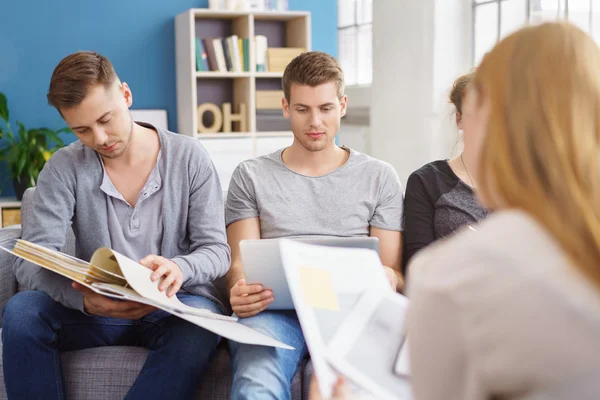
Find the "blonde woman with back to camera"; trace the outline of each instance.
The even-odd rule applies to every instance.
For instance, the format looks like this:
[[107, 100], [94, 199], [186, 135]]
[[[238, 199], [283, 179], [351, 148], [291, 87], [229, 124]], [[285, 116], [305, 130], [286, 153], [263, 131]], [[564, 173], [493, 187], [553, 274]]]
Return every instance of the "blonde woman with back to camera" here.
[[561, 23], [548, 23], [522, 29], [503, 40], [483, 59], [474, 79], [472, 93], [476, 99], [473, 121], [484, 137], [475, 172], [479, 197], [484, 205], [495, 211], [476, 231], [463, 230], [453, 238], [436, 243], [416, 256], [410, 266], [409, 295], [411, 302], [408, 318], [413, 389], [417, 400], [550, 399], [600, 399], [600, 50], [589, 36], [574, 26]]
[[[560, 23], [549, 23], [523, 29], [502, 40], [484, 59], [476, 74], [471, 90], [476, 102], [471, 121], [484, 137], [476, 164], [475, 178], [482, 203], [494, 212], [474, 231], [463, 228], [450, 238], [440, 240], [418, 253], [410, 264], [408, 330], [411, 361], [411, 379], [415, 400], [598, 400], [600, 394], [600, 50], [590, 37], [574, 26]], [[340, 381], [335, 389], [334, 399], [351, 399]], [[318, 399], [317, 383], [313, 382], [311, 400]]]

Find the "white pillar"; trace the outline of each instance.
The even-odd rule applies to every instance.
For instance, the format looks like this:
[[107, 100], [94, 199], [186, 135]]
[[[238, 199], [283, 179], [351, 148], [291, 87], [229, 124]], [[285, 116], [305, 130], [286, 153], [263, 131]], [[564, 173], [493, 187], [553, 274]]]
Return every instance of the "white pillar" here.
[[390, 163], [395, 167], [404, 184], [410, 173], [424, 164], [435, 159], [449, 157], [456, 134], [443, 132], [441, 123], [448, 120], [449, 109], [444, 105], [445, 95], [454, 78], [467, 70], [470, 62], [470, 0], [374, 0], [373, 6], [373, 74], [370, 120], [369, 154]]

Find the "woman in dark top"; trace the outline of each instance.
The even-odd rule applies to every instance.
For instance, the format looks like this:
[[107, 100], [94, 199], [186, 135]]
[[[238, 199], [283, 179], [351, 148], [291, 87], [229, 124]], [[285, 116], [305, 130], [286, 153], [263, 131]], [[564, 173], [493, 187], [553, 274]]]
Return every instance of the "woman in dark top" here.
[[463, 225], [473, 225], [486, 217], [487, 212], [477, 201], [474, 194], [476, 184], [471, 177], [477, 161], [477, 150], [480, 145], [477, 133], [470, 130], [469, 120], [474, 104], [470, 104], [474, 97], [469, 95], [469, 83], [473, 77], [472, 73], [460, 77], [455, 81], [449, 97], [456, 110], [456, 122], [459, 130], [463, 131], [464, 150], [462, 154], [451, 160], [439, 160], [427, 164], [411, 174], [407, 182], [404, 209], [404, 225], [403, 274], [409, 261], [416, 252], [438, 239], [447, 236]]

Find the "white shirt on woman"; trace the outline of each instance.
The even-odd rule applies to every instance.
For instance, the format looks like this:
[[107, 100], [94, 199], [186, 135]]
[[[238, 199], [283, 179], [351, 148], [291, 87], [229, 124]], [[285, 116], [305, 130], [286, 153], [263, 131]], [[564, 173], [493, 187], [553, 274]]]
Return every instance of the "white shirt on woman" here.
[[600, 290], [582, 276], [554, 238], [528, 214], [520, 211], [500, 211], [491, 216], [473, 231], [465, 228], [452, 237], [435, 243], [417, 255], [409, 267], [408, 295], [411, 301], [408, 316], [408, 330], [411, 359], [412, 383], [416, 400], [538, 399], [600, 400]]

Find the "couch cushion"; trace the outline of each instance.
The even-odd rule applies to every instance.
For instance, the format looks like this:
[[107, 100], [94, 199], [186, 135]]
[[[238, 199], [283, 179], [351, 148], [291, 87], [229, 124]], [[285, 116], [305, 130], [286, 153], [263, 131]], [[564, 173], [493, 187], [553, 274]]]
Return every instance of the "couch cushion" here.
[[[144, 348], [121, 346], [108, 346], [63, 353], [61, 357], [68, 395], [67, 397], [73, 399], [107, 400], [123, 398], [135, 380], [140, 371], [147, 356], [148, 351]], [[223, 342], [219, 347], [215, 356], [201, 381], [196, 394], [196, 399], [229, 400], [231, 380], [230, 358], [226, 347]], [[302, 399], [302, 371], [298, 371], [292, 382], [292, 399], [297, 400]], [[7, 399], [4, 384], [4, 376], [0, 373], [0, 400]], [[0, 345], [0, 368], [2, 357], [2, 350]]]
[[313, 367], [312, 363], [310, 359], [308, 359], [305, 363], [304, 368], [303, 366], [302, 388], [302, 394], [303, 392], [302, 400], [308, 400], [309, 390], [312, 377], [313, 373]]
[[147, 356], [148, 350], [138, 347], [116, 346], [109, 346], [62, 353], [61, 360], [68, 394], [67, 398], [78, 399], [92, 399], [96, 398], [115, 399], [123, 399], [125, 395], [137, 377]]

